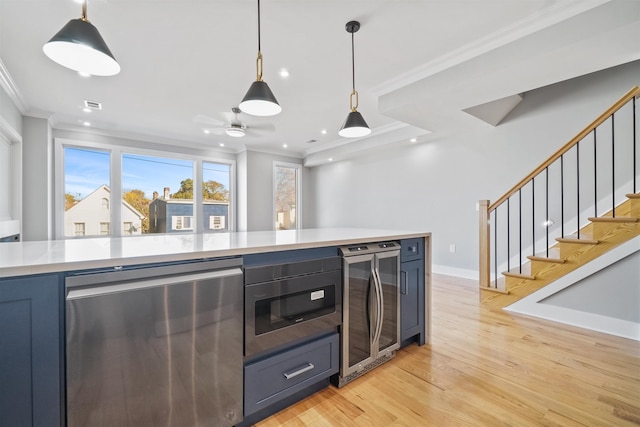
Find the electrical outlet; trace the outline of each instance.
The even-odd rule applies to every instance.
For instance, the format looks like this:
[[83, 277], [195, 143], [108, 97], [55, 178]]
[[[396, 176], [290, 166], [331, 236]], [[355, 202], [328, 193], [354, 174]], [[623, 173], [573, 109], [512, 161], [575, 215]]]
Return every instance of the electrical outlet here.
[[456, 245], [454, 244], [450, 244], [449, 247], [449, 252], [451, 253], [455, 253], [456, 251]]

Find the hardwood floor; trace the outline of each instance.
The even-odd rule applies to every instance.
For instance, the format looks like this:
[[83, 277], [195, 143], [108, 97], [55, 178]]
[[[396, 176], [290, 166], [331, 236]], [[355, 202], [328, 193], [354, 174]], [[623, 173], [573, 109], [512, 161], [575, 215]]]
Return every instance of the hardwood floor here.
[[640, 343], [635, 341], [542, 320], [481, 307], [478, 302], [478, 283], [474, 281], [434, 274], [432, 292], [432, 344], [421, 347], [413, 344], [399, 351], [393, 360], [340, 389], [332, 386], [257, 424], [261, 427], [284, 426], [618, 426], [640, 426]]

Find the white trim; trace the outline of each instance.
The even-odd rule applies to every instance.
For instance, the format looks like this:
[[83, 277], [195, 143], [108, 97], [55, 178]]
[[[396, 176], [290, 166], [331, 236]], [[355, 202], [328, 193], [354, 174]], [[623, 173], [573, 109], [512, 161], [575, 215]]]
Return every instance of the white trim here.
[[23, 116], [28, 110], [28, 106], [21, 92], [15, 83], [8, 70], [0, 58], [0, 87], [6, 92], [8, 96], [12, 101], [21, 113]]
[[466, 269], [460, 268], [441, 265], [432, 264], [432, 271], [433, 273], [464, 278], [479, 281], [479, 272], [476, 270]]
[[571, 272], [552, 283], [505, 308], [508, 311], [532, 316], [615, 335], [640, 341], [640, 324], [628, 321], [547, 304], [540, 304], [539, 302], [552, 295], [603, 269], [621, 259], [640, 250], [640, 235], [631, 240], [620, 245], [587, 264]]

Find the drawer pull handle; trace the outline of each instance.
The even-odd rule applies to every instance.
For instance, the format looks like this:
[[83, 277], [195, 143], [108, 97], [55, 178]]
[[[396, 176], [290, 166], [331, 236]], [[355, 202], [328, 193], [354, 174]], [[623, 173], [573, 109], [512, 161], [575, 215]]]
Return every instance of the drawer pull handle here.
[[311, 363], [307, 363], [307, 365], [293, 372], [283, 374], [286, 379], [290, 379], [302, 374], [313, 369], [314, 369], [315, 366]]

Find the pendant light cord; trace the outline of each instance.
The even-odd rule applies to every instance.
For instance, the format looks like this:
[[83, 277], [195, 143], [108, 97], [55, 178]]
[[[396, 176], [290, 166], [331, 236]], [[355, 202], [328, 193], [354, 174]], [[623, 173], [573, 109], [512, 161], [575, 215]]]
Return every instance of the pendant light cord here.
[[[358, 93], [355, 88], [355, 60], [354, 37], [354, 32], [351, 32], [352, 40], [352, 90], [349, 101], [350, 103], [350, 108], [352, 112], [356, 112], [359, 104]], [[355, 99], [355, 105], [354, 102], [354, 97]]]
[[81, 20], [87, 22], [89, 22], [87, 18], [87, 0], [83, 0], [82, 3], [82, 11]]
[[261, 29], [260, 10], [260, 0], [257, 0], [258, 8], [258, 50], [260, 53], [261, 49]]
[[261, 46], [261, 31], [260, 8], [260, 0], [257, 0], [258, 8], [258, 53], [256, 61], [256, 69], [257, 81], [262, 81], [263, 67], [262, 61]]
[[354, 34], [353, 32], [351, 33], [352, 39], [352, 87], [354, 93], [355, 91], [355, 61], [354, 38]]

